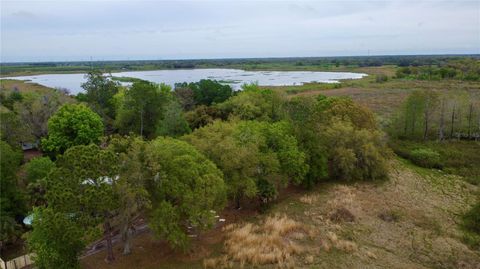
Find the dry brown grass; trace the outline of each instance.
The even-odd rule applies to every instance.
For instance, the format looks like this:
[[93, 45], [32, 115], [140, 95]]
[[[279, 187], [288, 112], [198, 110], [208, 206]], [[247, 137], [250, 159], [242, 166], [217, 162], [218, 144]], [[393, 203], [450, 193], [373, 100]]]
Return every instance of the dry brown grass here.
[[[300, 245], [298, 241], [313, 236], [304, 225], [284, 215], [276, 215], [267, 218], [261, 223], [257, 225], [249, 223], [238, 225], [229, 225], [225, 227], [226, 236], [225, 247], [226, 255], [220, 258], [214, 259], [205, 259], [204, 264], [205, 268], [213, 268], [230, 267], [229, 261], [233, 261], [243, 267], [246, 263], [254, 266], [270, 264], [283, 268], [293, 268], [295, 265], [295, 256], [305, 252], [305, 249]], [[313, 260], [313, 257], [308, 260]]]
[[315, 203], [318, 199], [318, 195], [308, 194], [306, 195], [301, 196], [299, 200], [303, 203], [308, 204], [310, 205]]

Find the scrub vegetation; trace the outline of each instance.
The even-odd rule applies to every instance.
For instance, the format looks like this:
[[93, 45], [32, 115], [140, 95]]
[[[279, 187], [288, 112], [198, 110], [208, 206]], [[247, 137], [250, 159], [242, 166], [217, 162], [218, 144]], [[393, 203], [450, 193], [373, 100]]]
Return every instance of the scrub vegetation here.
[[[35, 266], [39, 268], [370, 268], [475, 268], [480, 263], [479, 198], [480, 170], [480, 106], [479, 61], [477, 57], [429, 56], [365, 57], [169, 61], [46, 64], [2, 65], [2, 75], [43, 72], [79, 72], [89, 67], [83, 93], [73, 96], [67, 92], [13, 80], [1, 80], [0, 104], [1, 124], [1, 195], [0, 246], [2, 257], [14, 255], [19, 248], [35, 254]], [[331, 84], [312, 83], [299, 86], [259, 86], [255, 83], [243, 85], [242, 91], [235, 91], [218, 81], [204, 80], [194, 83], [180, 83], [172, 87], [140, 80], [129, 80], [130, 85], [123, 86], [106, 74], [106, 70], [148, 70], [158, 68], [193, 68], [222, 67], [258, 70], [348, 70], [368, 73], [368, 77]], [[22, 223], [27, 215], [32, 223]]]

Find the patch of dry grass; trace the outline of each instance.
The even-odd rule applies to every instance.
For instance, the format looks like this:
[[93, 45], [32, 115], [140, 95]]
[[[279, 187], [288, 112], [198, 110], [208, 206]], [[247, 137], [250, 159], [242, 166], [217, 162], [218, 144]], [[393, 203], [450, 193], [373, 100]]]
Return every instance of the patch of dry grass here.
[[[298, 241], [314, 235], [301, 223], [289, 218], [285, 215], [276, 215], [267, 218], [259, 224], [248, 223], [239, 225], [229, 225], [225, 227], [226, 236], [225, 247], [226, 255], [216, 259], [205, 259], [204, 264], [205, 268], [228, 268], [232, 266], [232, 262], [239, 264], [242, 268], [246, 263], [255, 266], [270, 264], [284, 268], [293, 268], [295, 265], [295, 256], [305, 252], [305, 250]], [[307, 259], [313, 261], [313, 257]]]
[[313, 194], [307, 194], [302, 196], [298, 199], [303, 203], [308, 204], [310, 205], [313, 204], [318, 200], [318, 196]]

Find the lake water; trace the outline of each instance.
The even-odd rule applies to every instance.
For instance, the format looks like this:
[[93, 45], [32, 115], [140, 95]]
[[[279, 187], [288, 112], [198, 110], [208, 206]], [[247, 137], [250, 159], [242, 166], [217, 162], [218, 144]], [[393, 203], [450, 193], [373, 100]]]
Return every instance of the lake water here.
[[[343, 79], [359, 79], [367, 74], [344, 72], [320, 72], [298, 71], [247, 71], [236, 69], [185, 69], [183, 70], [162, 70], [122, 72], [112, 73], [112, 76], [125, 77], [133, 77], [157, 83], [165, 83], [174, 86], [175, 83], [186, 82], [196, 82], [202, 79], [213, 79], [232, 86], [236, 90], [240, 89], [242, 84], [256, 82], [262, 86], [303, 85], [301, 84], [312, 82], [335, 83]], [[81, 84], [85, 82], [85, 74], [46, 74], [41, 75], [10, 77], [10, 79], [26, 80], [46, 86], [54, 88], [61, 88], [68, 89], [73, 95], [83, 91]]]

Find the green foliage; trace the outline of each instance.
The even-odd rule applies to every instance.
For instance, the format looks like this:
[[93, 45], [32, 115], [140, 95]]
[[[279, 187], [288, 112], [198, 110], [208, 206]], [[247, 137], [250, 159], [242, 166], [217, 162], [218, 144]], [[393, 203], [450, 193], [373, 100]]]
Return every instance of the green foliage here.
[[442, 166], [440, 159], [440, 155], [439, 153], [427, 148], [421, 148], [413, 150], [410, 153], [410, 157], [413, 162], [417, 165], [422, 167], [431, 168], [441, 168]]
[[162, 120], [158, 124], [157, 135], [164, 136], [169, 136], [176, 137], [192, 132], [188, 124], [183, 115], [183, 112], [180, 104], [175, 101], [171, 101], [166, 107]]
[[464, 228], [480, 235], [480, 203], [478, 203], [470, 209], [463, 217], [463, 224]]
[[222, 111], [221, 111], [216, 107], [218, 106], [211, 106], [199, 105], [201, 106], [197, 106], [194, 110], [186, 112], [185, 114], [185, 118], [189, 125], [192, 130], [199, 128], [211, 123], [217, 119], [223, 118], [222, 117]]
[[[299, 150], [296, 139], [292, 134], [291, 126], [285, 122], [272, 123], [251, 121], [239, 122], [223, 122], [217, 121], [212, 124], [196, 130], [190, 135], [183, 138], [189, 142], [207, 155], [224, 172], [230, 196], [239, 204], [241, 197], [247, 197], [251, 198], [258, 194], [261, 201], [267, 202], [273, 200], [279, 188], [283, 188], [289, 183], [298, 184], [302, 182], [308, 170], [308, 165], [305, 164], [305, 154]], [[262, 188], [259, 193], [259, 183]]]
[[33, 136], [32, 140], [39, 140], [43, 137], [47, 136], [47, 126], [49, 118], [63, 105], [72, 101], [64, 95], [57, 91], [49, 92], [43, 94], [34, 92], [25, 94], [22, 102], [16, 103], [14, 107], [14, 110], [23, 124], [28, 128], [27, 134]]
[[375, 130], [377, 127], [375, 116], [372, 111], [367, 108], [355, 103], [350, 97], [327, 97], [320, 95], [317, 98], [317, 103], [316, 110], [320, 113], [319, 118], [325, 126], [327, 126], [338, 121], [345, 121], [350, 123], [354, 127], [358, 129], [364, 129]]
[[166, 239], [175, 246], [182, 247], [187, 245], [186, 225], [194, 227], [201, 230], [212, 225], [215, 219], [214, 210], [221, 210], [225, 203], [226, 195], [222, 172], [210, 161], [192, 146], [185, 142], [169, 138], [159, 137], [149, 143], [145, 150], [146, 167], [150, 176], [147, 182], [147, 186], [152, 202], [152, 217], [149, 221], [150, 226], [158, 236]]
[[233, 93], [232, 88], [228, 85], [224, 85], [214, 80], [204, 79], [198, 82], [192, 83], [181, 83], [176, 85], [176, 88], [188, 88], [192, 90], [193, 94], [193, 98], [196, 104], [201, 105], [205, 105], [209, 106], [213, 104], [217, 104], [222, 102], [228, 99]]
[[433, 139], [443, 140], [448, 139], [474, 139], [480, 136], [479, 130], [480, 124], [477, 119], [480, 114], [480, 103], [478, 99], [474, 94], [464, 91], [457, 91], [453, 94], [440, 94], [436, 92], [423, 90], [411, 93], [403, 105], [394, 116], [389, 126], [389, 132], [393, 137], [401, 139], [417, 140], [422, 139], [424, 140]]
[[132, 132], [148, 138], [154, 137], [158, 122], [162, 119], [164, 107], [167, 103], [170, 95], [170, 88], [165, 85], [158, 85], [144, 81], [134, 82], [130, 88], [116, 96], [117, 112], [115, 126], [119, 129], [120, 133], [125, 134]]
[[0, 247], [15, 240], [21, 235], [21, 226], [17, 224], [15, 219], [22, 216], [26, 211], [22, 194], [17, 185], [17, 179], [16, 174], [22, 158], [21, 154], [13, 149], [10, 145], [3, 141], [0, 141], [0, 202]]
[[101, 118], [94, 112], [84, 105], [80, 104], [67, 104], [60, 108], [48, 121], [48, 138], [42, 139], [42, 147], [44, 150], [56, 153], [62, 153], [70, 147], [78, 145], [85, 145], [98, 142], [103, 133], [103, 124]]
[[31, 141], [33, 138], [30, 134], [28, 127], [17, 114], [11, 111], [4, 108], [0, 107], [0, 132], [1, 140], [5, 141], [13, 147], [16, 148], [20, 147], [21, 142]]
[[477, 59], [463, 59], [461, 60], [450, 61], [440, 66], [408, 66], [399, 68], [396, 73], [397, 78], [406, 78], [411, 79], [430, 80], [453, 79], [476, 81], [480, 81], [480, 61]]
[[339, 121], [330, 126], [325, 128], [323, 136], [329, 152], [329, 159], [331, 170], [331, 177], [347, 180], [354, 180], [358, 179], [365, 180], [370, 180], [383, 179], [387, 177], [387, 164], [388, 150], [382, 135], [379, 131], [364, 129], [356, 129], [350, 122]]
[[321, 120], [320, 114], [316, 107], [316, 101], [314, 98], [300, 97], [290, 99], [284, 106], [287, 117], [293, 128], [296, 139], [297, 138], [299, 146], [306, 154], [306, 163], [310, 166], [304, 182], [305, 186], [310, 187], [314, 184], [322, 179], [324, 179], [328, 176], [327, 163], [327, 151], [320, 138], [321, 131], [319, 131]]
[[20, 102], [23, 100], [23, 96], [18, 90], [14, 90], [9, 93], [8, 96], [6, 96], [4, 91], [2, 90], [0, 97], [0, 104], [1, 104], [12, 111], [15, 104], [15, 103]]
[[26, 173], [26, 177], [29, 183], [33, 183], [41, 179], [45, 178], [48, 174], [55, 166], [55, 164], [47, 157], [38, 157], [29, 161], [25, 166]]
[[85, 92], [85, 98], [89, 105], [94, 111], [100, 115], [109, 122], [115, 117], [115, 107], [113, 101], [113, 97], [118, 91], [120, 85], [118, 83], [102, 74], [101, 70], [94, 70], [87, 73], [85, 77], [87, 81], [81, 85]]
[[43, 269], [56, 268], [63, 269], [80, 268], [78, 257], [85, 246], [83, 239], [83, 231], [74, 218], [62, 212], [57, 212], [50, 208], [40, 208], [35, 208], [32, 226], [33, 230], [29, 233], [27, 241], [28, 245], [30, 251], [35, 253], [34, 262], [36, 268]]
[[234, 136], [234, 132], [237, 126], [237, 123], [229, 122], [216, 121], [213, 123], [196, 130], [191, 134], [182, 138], [194, 146], [216, 164], [218, 168], [222, 170], [225, 176], [225, 180], [228, 190], [229, 195], [238, 203], [242, 197], [254, 197], [257, 193], [256, 183], [255, 179], [256, 165], [258, 161], [257, 153], [258, 149], [255, 143], [240, 143]]
[[442, 168], [445, 172], [462, 176], [467, 181], [473, 184], [480, 184], [480, 156], [478, 153], [480, 150], [480, 143], [469, 141], [457, 141], [453, 140], [445, 141], [425, 141], [419, 142], [407, 140], [391, 140], [389, 144], [396, 154], [402, 157], [413, 161], [411, 154], [411, 152], [419, 148], [428, 149], [439, 154], [440, 159], [437, 168]]
[[87, 219], [93, 216], [95, 218], [103, 218], [103, 212], [114, 209], [116, 205], [114, 190], [115, 182], [118, 176], [118, 158], [113, 152], [100, 149], [97, 145], [91, 144], [71, 147], [62, 155], [57, 159], [56, 166], [48, 175], [47, 180], [47, 200], [50, 207], [62, 212], [80, 214]]
[[282, 111], [281, 109], [283, 101], [279, 93], [274, 91], [261, 89], [255, 84], [244, 85], [244, 90], [240, 92], [223, 103], [217, 106], [223, 111], [223, 113], [242, 120], [276, 121], [282, 119]]
[[463, 215], [461, 225], [464, 230], [464, 238], [463, 238], [466, 243], [472, 247], [478, 248], [480, 245], [480, 202], [479, 202]]
[[[111, 151], [100, 149], [97, 145], [91, 144], [87, 146], [83, 145], [71, 147], [62, 155], [57, 159], [56, 166], [48, 175], [46, 185], [47, 189], [46, 198], [49, 207], [58, 212], [69, 215], [75, 216], [76, 222], [82, 227], [85, 237], [98, 236], [99, 228], [99, 224], [103, 223], [104, 232], [107, 240], [107, 260], [114, 260], [111, 241], [111, 224], [113, 213], [119, 210], [120, 204], [119, 193], [116, 188], [119, 177], [119, 159], [117, 155]], [[98, 238], [89, 238], [92, 240]]]
[[384, 74], [380, 74], [375, 76], [375, 80], [377, 83], [381, 83], [389, 81], [388, 80], [388, 76]]

